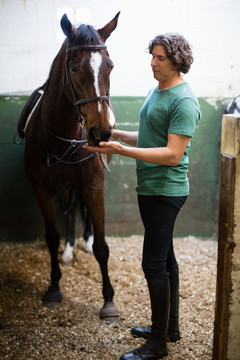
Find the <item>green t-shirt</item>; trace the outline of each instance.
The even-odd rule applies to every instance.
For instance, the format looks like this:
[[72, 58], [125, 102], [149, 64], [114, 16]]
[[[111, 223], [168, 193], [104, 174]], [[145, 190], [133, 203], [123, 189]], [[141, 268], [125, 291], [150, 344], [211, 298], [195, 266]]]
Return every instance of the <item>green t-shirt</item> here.
[[[137, 147], [145, 148], [160, 147], [166, 147], [169, 133], [185, 135], [192, 137], [196, 126], [199, 120], [201, 115], [197, 98], [195, 97], [187, 83], [184, 82], [171, 88], [159, 91], [157, 87], [150, 91], [140, 111], [140, 117]], [[137, 183], [136, 190], [138, 194], [145, 195], [185, 196], [189, 194], [189, 181], [187, 176], [189, 159], [187, 154], [190, 146], [190, 141], [178, 166], [166, 166], [154, 164], [137, 160]]]

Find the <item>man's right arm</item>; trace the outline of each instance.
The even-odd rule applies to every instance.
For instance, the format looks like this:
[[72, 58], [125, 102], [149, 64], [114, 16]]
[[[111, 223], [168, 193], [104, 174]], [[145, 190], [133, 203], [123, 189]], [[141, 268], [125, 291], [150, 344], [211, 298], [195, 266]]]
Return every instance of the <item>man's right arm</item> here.
[[138, 131], [126, 131], [115, 129], [113, 129], [113, 140], [118, 141], [124, 142], [125, 143], [131, 146], [132, 146], [136, 147], [137, 143]]

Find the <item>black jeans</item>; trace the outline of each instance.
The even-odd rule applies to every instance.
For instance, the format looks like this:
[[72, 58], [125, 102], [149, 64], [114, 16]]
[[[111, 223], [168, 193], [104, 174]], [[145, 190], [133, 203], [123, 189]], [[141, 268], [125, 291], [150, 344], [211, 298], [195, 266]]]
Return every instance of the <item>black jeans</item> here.
[[138, 203], [141, 216], [145, 230], [143, 248], [142, 267], [146, 278], [157, 276], [163, 272], [167, 272], [172, 268], [177, 265], [177, 261], [175, 257], [173, 243], [173, 232], [176, 218], [180, 210], [187, 198], [187, 196], [177, 197], [171, 197], [159, 195], [150, 196], [142, 195], [138, 195]]

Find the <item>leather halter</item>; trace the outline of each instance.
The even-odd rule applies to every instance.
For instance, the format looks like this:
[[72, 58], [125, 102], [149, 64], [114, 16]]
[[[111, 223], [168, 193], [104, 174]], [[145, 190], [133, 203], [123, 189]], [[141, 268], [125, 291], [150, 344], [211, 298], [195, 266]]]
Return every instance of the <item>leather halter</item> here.
[[66, 75], [67, 82], [70, 86], [74, 101], [74, 106], [79, 116], [79, 120], [81, 124], [82, 127], [84, 127], [84, 118], [80, 110], [80, 105], [88, 103], [100, 101], [101, 103], [106, 100], [109, 105], [109, 93], [105, 96], [97, 96], [97, 97], [78, 100], [74, 90], [73, 86], [68, 70], [68, 53], [77, 50], [98, 51], [102, 50], [107, 49], [107, 46], [102, 44], [90, 45], [86, 45], [74, 46], [69, 48], [67, 43], [67, 45], [65, 63], [65, 74], [64, 79]]
[[[67, 82], [70, 86], [74, 101], [74, 106], [76, 109], [79, 116], [79, 120], [82, 128], [84, 129], [84, 118], [80, 110], [80, 105], [88, 103], [100, 101], [100, 102], [107, 101], [109, 105], [109, 93], [105, 96], [99, 96], [97, 97], [78, 100], [75, 93], [71, 79], [68, 72], [68, 56], [69, 52], [77, 50], [99, 51], [102, 50], [107, 49], [107, 46], [102, 44], [93, 45], [89, 45], [75, 46], [69, 48], [67, 43], [65, 63], [65, 70], [63, 82], [66, 76]], [[60, 156], [54, 154], [50, 154], [47, 150], [48, 155], [47, 162], [48, 166], [51, 168], [60, 163], [67, 164], [77, 164], [97, 155], [99, 153], [92, 153], [84, 158], [76, 161], [71, 161], [69, 158], [77, 152], [87, 140], [67, 139], [56, 135], [46, 128], [47, 132], [51, 135], [58, 139], [69, 143], [69, 146], [65, 153]]]

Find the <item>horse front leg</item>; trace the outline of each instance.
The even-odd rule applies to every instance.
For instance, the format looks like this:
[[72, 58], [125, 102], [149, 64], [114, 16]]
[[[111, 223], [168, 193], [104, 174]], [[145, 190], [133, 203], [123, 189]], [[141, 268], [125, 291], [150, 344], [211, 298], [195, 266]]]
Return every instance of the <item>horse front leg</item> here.
[[62, 294], [60, 290], [59, 283], [61, 277], [61, 273], [59, 265], [58, 252], [59, 247], [60, 243], [60, 236], [56, 228], [55, 222], [54, 200], [53, 196], [50, 196], [48, 192], [41, 186], [34, 185], [33, 189], [44, 219], [45, 227], [45, 239], [49, 250], [51, 261], [51, 284], [48, 289], [44, 296], [43, 301], [44, 306], [54, 306], [59, 303], [62, 299]]
[[109, 248], [105, 240], [105, 227], [104, 220], [105, 222], [104, 205], [104, 196], [103, 191], [99, 192], [93, 191], [92, 196], [88, 196], [86, 202], [88, 210], [91, 220], [93, 227], [94, 239], [93, 248], [93, 252], [95, 257], [99, 264], [102, 276], [102, 284], [103, 282], [102, 292], [104, 299], [104, 305], [100, 312], [100, 319], [111, 322], [119, 321], [119, 312], [113, 300], [114, 295], [114, 291], [110, 281], [108, 270]]

